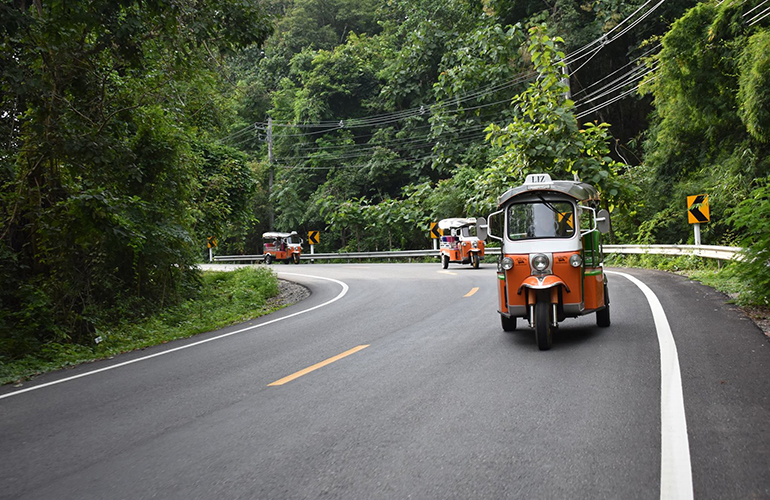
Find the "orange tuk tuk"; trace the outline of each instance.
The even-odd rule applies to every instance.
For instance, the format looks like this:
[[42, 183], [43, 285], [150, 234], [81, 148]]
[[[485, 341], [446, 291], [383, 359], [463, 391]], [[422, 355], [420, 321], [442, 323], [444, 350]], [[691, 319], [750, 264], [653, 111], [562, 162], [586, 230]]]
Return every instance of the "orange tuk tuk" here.
[[440, 242], [440, 256], [443, 269], [447, 269], [450, 262], [466, 264], [471, 264], [473, 268], [479, 269], [480, 260], [485, 254], [485, 244], [475, 235], [477, 219], [473, 218], [451, 218], [441, 220], [438, 225], [443, 233]]
[[604, 327], [610, 326], [610, 303], [606, 275], [603, 268], [602, 234], [609, 231], [610, 224], [609, 213], [605, 210], [598, 210], [599, 194], [594, 186], [578, 181], [551, 180], [549, 174], [531, 174], [526, 177], [525, 183], [504, 193], [498, 200], [498, 210], [489, 216], [490, 221], [497, 217], [503, 217], [495, 226], [502, 229], [503, 235], [488, 234], [489, 226], [483, 218], [479, 218], [478, 233], [483, 240], [488, 236], [502, 242], [501, 255], [498, 262], [498, 305], [503, 331], [514, 331], [517, 326], [517, 318], [526, 319], [530, 328], [534, 328], [537, 345], [541, 351], [551, 348], [553, 332], [565, 318], [595, 313], [597, 326]]
[[287, 264], [291, 262], [298, 264], [300, 263], [301, 247], [302, 240], [295, 230], [289, 233], [275, 232], [266, 232], [262, 235], [264, 246], [264, 263], [269, 265], [275, 260], [281, 261]]

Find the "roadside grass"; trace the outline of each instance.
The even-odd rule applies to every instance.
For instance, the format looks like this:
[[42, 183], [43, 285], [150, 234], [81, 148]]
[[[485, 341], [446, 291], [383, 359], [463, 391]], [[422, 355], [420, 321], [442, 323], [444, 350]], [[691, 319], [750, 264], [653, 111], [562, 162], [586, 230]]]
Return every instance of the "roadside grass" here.
[[204, 272], [202, 277], [203, 285], [200, 296], [138, 322], [123, 322], [105, 327], [97, 332], [97, 342], [90, 346], [70, 344], [47, 344], [37, 353], [26, 356], [20, 359], [7, 361], [0, 358], [0, 385], [26, 380], [42, 373], [114, 356], [118, 354], [192, 336], [256, 318], [282, 308], [269, 299], [279, 294], [277, 276], [270, 269], [249, 267], [230, 272], [214, 271]]
[[738, 305], [757, 305], [749, 303], [748, 294], [749, 290], [744, 283], [736, 278], [733, 263], [723, 263], [714, 259], [709, 259], [691, 255], [687, 256], [671, 256], [647, 254], [643, 255], [605, 254], [605, 265], [620, 267], [634, 267], [661, 270], [680, 274], [709, 286], [727, 295]]

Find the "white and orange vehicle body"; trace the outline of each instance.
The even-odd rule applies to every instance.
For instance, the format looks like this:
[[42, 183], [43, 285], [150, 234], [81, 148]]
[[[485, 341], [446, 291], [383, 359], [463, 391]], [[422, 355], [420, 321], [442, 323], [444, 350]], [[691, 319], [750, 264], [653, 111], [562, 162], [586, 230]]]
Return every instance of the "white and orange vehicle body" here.
[[[503, 235], [488, 235], [502, 242], [497, 274], [498, 306], [503, 329], [507, 331], [516, 330], [517, 318], [526, 319], [530, 327], [534, 328], [538, 347], [542, 350], [551, 348], [553, 331], [564, 318], [596, 313], [597, 325], [602, 327], [610, 325], [607, 279], [602, 265], [601, 234], [609, 231], [609, 215], [606, 210], [595, 210], [600, 198], [595, 187], [579, 181], [554, 181], [546, 174], [527, 175], [526, 183], [508, 191], [499, 198], [498, 210], [489, 216], [490, 220], [501, 216], [502, 221], [496, 221]], [[479, 218], [479, 236], [485, 238], [489, 227], [484, 219]]]
[[267, 232], [262, 234], [264, 247], [263, 254], [264, 264], [270, 264], [274, 261], [281, 261], [285, 263], [291, 263], [300, 264], [301, 248], [302, 240], [295, 231], [289, 233], [275, 232]]
[[485, 247], [484, 242], [475, 236], [475, 227], [478, 220], [474, 218], [451, 218], [441, 220], [438, 225], [443, 234], [440, 240], [440, 257], [442, 266], [445, 270], [451, 262], [465, 264], [470, 264], [475, 268], [479, 268], [481, 258], [485, 256]]

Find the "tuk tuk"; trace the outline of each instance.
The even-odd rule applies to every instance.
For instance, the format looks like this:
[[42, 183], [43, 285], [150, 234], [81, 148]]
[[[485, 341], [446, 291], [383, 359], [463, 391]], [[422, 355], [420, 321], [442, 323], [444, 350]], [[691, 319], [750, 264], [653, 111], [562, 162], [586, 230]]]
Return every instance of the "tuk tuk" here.
[[605, 210], [598, 210], [599, 194], [594, 186], [578, 181], [552, 180], [548, 174], [531, 174], [526, 177], [525, 183], [504, 193], [498, 200], [498, 210], [487, 217], [491, 221], [498, 216], [503, 218], [493, 226], [504, 234], [495, 235], [488, 233], [490, 224], [483, 218], [479, 218], [478, 233], [483, 240], [488, 236], [500, 241], [502, 245], [497, 271], [498, 305], [503, 331], [514, 331], [517, 326], [517, 318], [526, 319], [530, 328], [534, 328], [537, 345], [541, 351], [551, 348], [553, 332], [564, 319], [595, 313], [597, 327], [610, 326], [610, 303], [606, 276], [604, 272], [601, 235], [608, 232], [610, 227], [609, 213]]
[[441, 220], [438, 225], [443, 233], [440, 240], [440, 257], [443, 269], [447, 269], [450, 262], [466, 264], [470, 263], [473, 268], [479, 269], [480, 260], [484, 255], [484, 242], [480, 240], [475, 234], [470, 234], [475, 232], [477, 220], [474, 218], [450, 218]]
[[301, 247], [302, 240], [295, 230], [289, 233], [275, 232], [266, 232], [262, 235], [264, 246], [264, 263], [269, 265], [275, 260], [281, 261], [287, 264], [291, 262], [298, 264], [300, 263]]

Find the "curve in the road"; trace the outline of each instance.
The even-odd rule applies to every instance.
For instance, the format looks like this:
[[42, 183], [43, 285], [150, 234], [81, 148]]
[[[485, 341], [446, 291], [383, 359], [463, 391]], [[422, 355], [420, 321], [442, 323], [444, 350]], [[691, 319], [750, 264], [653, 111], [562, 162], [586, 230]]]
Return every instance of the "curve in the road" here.
[[333, 298], [321, 304], [284, 316], [277, 318], [258, 324], [185, 345], [169, 349], [156, 353], [76, 375], [12, 392], [0, 395], [0, 399], [9, 398], [24, 393], [67, 382], [117, 368], [147, 360], [228, 337], [256, 329], [303, 314], [310, 312], [329, 305], [339, 300], [347, 294], [349, 287], [345, 282], [332, 278], [305, 274], [278, 272], [283, 275], [298, 276], [334, 282], [342, 287], [340, 293]]
[[654, 292], [644, 283], [635, 277], [625, 273], [612, 271], [606, 273], [622, 276], [637, 286], [645, 295], [653, 314], [660, 350], [661, 378], [661, 482], [660, 499], [692, 499], [694, 494], [689, 446], [681, 377], [677, 351], [672, 332], [663, 307]]

